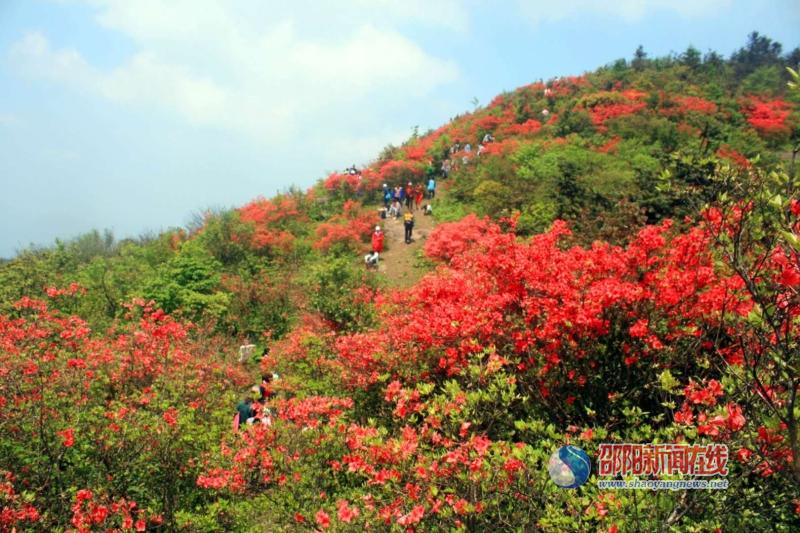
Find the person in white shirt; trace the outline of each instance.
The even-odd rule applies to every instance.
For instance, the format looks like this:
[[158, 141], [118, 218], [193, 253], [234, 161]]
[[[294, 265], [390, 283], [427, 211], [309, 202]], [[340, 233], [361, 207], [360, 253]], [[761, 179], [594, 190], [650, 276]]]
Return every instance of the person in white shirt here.
[[369, 268], [373, 268], [378, 266], [379, 256], [379, 252], [371, 252], [364, 256], [365, 265]]

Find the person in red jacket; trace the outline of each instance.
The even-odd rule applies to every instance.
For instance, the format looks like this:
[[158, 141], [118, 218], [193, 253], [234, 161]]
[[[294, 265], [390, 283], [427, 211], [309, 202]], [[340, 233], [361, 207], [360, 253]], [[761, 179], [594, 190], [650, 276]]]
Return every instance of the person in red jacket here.
[[421, 183], [416, 186], [415, 191], [414, 210], [418, 209], [422, 206], [422, 202], [424, 197], [424, 189]]
[[372, 235], [372, 252], [383, 253], [384, 234], [381, 230], [380, 226], [376, 226], [373, 234]]

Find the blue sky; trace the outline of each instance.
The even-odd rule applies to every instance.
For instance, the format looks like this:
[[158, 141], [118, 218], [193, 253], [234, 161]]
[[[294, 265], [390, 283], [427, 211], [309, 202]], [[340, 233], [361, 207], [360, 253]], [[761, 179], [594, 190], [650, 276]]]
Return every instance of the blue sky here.
[[795, 0], [618, 0], [614, 2], [590, 0], [359, 0], [274, 2], [255, 0], [0, 0], [0, 257], [8, 257], [29, 243], [46, 244], [96, 228], [111, 228], [119, 238], [186, 224], [192, 214], [206, 208], [238, 206], [257, 196], [269, 196], [293, 184], [305, 188], [330, 171], [371, 160], [385, 144], [403, 141], [416, 124], [425, 131], [470, 108], [473, 97], [486, 104], [495, 94], [542, 78], [581, 73], [622, 57], [629, 58], [640, 43], [651, 56], [683, 51], [689, 45], [730, 55], [753, 29], [783, 43], [785, 51], [800, 45], [800, 4]]

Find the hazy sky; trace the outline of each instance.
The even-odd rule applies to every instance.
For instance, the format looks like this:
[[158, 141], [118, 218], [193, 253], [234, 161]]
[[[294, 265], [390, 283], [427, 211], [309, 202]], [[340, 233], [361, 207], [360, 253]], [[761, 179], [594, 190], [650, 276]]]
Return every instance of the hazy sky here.
[[403, 141], [417, 124], [423, 132], [470, 108], [473, 96], [485, 104], [496, 94], [542, 78], [585, 72], [621, 57], [629, 58], [640, 43], [651, 56], [683, 51], [689, 45], [730, 55], [754, 29], [784, 44], [785, 51], [800, 44], [800, 3], [795, 0], [530, 0], [328, 0], [284, 2], [253, 0], [0, 0], [0, 256], [8, 256], [29, 243], [46, 244], [96, 228], [111, 228], [119, 238], [187, 223], [192, 213], [208, 207], [238, 206], [257, 196], [268, 196], [293, 184], [306, 188], [329, 171], [370, 161], [385, 144]]

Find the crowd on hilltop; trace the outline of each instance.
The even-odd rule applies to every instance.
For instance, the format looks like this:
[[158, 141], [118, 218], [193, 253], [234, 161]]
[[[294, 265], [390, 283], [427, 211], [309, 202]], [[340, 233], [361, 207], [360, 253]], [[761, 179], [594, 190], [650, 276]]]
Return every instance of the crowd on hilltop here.
[[[395, 220], [402, 218], [404, 225], [404, 243], [409, 244], [413, 241], [412, 237], [414, 225], [414, 212], [421, 210], [426, 215], [432, 215], [432, 203], [422, 204], [426, 198], [430, 201], [435, 197], [437, 184], [435, 173], [430, 172], [426, 184], [419, 182], [415, 184], [411, 181], [407, 182], [405, 186], [399, 184], [391, 188], [386, 182], [382, 186], [382, 196], [383, 205], [379, 212], [379, 218], [383, 220], [391, 218]], [[364, 259], [367, 267], [376, 267], [384, 245], [384, 234], [379, 224], [372, 235], [372, 248], [370, 253], [366, 255]], [[447, 166], [443, 163], [442, 174], [445, 178], [449, 168], [449, 160]]]
[[[422, 210], [423, 215], [433, 215], [432, 200], [436, 197], [437, 183], [437, 178], [447, 179], [453, 168], [452, 158], [461, 153], [459, 162], [467, 165], [473, 152], [472, 145], [468, 142], [463, 144], [457, 139], [449, 149], [437, 172], [432, 160], [428, 164], [425, 179], [416, 183], [409, 181], [404, 185], [399, 183], [393, 187], [386, 183], [382, 185], [381, 196], [383, 205], [379, 211], [379, 218], [383, 220], [390, 218], [396, 220], [402, 218], [404, 225], [404, 241], [407, 245], [413, 242], [414, 212]], [[376, 267], [384, 246], [384, 235], [382, 229], [378, 224], [372, 236], [372, 245], [371, 252], [364, 257], [365, 264], [369, 267]], [[486, 133], [478, 145], [475, 155], [480, 156], [485, 150], [487, 145], [495, 140], [491, 133]], [[361, 176], [361, 171], [354, 165], [345, 170], [346, 174]], [[423, 203], [427, 199], [429, 203]]]
[[409, 181], [405, 187], [399, 185], [391, 189], [385, 182], [382, 187], [383, 208], [380, 211], [380, 217], [383, 219], [390, 217], [397, 219], [402, 215], [403, 207], [410, 211], [415, 211], [423, 208], [422, 203], [426, 196], [430, 200], [435, 196], [436, 184], [436, 179], [432, 175], [428, 180], [426, 188], [421, 182], [416, 185]]

